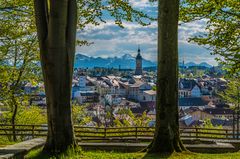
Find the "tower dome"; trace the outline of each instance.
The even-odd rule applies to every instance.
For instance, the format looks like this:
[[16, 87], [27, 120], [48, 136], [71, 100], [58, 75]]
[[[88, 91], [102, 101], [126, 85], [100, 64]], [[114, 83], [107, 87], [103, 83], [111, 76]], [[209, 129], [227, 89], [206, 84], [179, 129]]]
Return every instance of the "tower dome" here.
[[140, 47], [138, 47], [138, 53], [136, 57], [136, 61], [138, 59], [142, 60], [142, 57], [140, 53], [141, 51], [140, 52]]

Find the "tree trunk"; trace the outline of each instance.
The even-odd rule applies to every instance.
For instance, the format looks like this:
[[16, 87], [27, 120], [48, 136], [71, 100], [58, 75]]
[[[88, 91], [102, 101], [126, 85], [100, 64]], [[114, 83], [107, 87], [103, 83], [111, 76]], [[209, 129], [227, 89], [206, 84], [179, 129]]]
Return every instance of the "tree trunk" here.
[[179, 4], [179, 0], [159, 0], [158, 27], [158, 64], [157, 91], [156, 114], [156, 126], [155, 131], [154, 138], [152, 142], [149, 146], [149, 153], [171, 153], [174, 151], [181, 152], [185, 149], [180, 139], [179, 127], [178, 102], [178, 24]]
[[13, 104], [12, 102], [13, 109], [13, 113], [11, 119], [12, 131], [13, 137], [13, 141], [16, 142], [17, 140], [16, 132], [15, 127], [15, 123], [18, 107], [18, 106], [15, 98], [13, 94], [12, 96], [12, 100]]
[[35, 11], [37, 30], [39, 42], [41, 59], [41, 64], [43, 73], [47, 102], [48, 132], [47, 141], [44, 150], [50, 153], [59, 153], [65, 151], [70, 146], [75, 144], [73, 126], [71, 116], [71, 105], [70, 101], [71, 97], [72, 75], [73, 71], [73, 64], [75, 52], [76, 27], [77, 23], [77, 6], [75, 0], [50, 0], [47, 4], [47, 0], [35, 0]]

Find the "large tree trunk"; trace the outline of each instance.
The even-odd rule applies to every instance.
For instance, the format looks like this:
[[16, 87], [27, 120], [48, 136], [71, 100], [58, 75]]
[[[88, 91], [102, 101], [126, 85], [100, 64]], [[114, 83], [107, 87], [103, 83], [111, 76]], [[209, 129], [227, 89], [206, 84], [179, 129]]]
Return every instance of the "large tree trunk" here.
[[157, 89], [156, 116], [156, 125], [154, 137], [153, 141], [149, 147], [149, 152], [154, 153], [160, 152], [161, 153], [171, 153], [174, 151], [180, 152], [185, 149], [181, 142], [179, 134], [178, 105], [178, 24], [179, 4], [179, 0], [159, 0], [158, 29], [158, 66]]
[[41, 62], [44, 80], [47, 102], [48, 132], [47, 141], [44, 150], [51, 153], [59, 153], [66, 150], [71, 145], [75, 145], [74, 135], [71, 114], [71, 103], [70, 105], [72, 80], [73, 64], [75, 49], [76, 28], [77, 20], [77, 6], [75, 0], [50, 0], [47, 4], [47, 0], [35, 0], [35, 7], [37, 31], [39, 40], [41, 58]]

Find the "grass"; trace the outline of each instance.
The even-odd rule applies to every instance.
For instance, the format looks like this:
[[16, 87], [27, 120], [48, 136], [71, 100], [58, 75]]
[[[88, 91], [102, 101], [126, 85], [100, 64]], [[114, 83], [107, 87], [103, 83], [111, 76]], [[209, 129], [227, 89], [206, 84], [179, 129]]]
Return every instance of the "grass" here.
[[17, 143], [13, 141], [9, 141], [7, 137], [1, 136], [0, 139], [0, 147], [5, 147], [5, 146], [14, 144]]
[[57, 157], [51, 157], [46, 154], [42, 153], [42, 149], [38, 149], [38, 150], [31, 151], [26, 157], [28, 159], [49, 159], [47, 158], [56, 159], [56, 158], [63, 159], [160, 159], [158, 158], [165, 159], [240, 159], [240, 152], [233, 153], [215, 154], [209, 154], [193, 153], [189, 152], [179, 153], [174, 153], [170, 155], [149, 154], [144, 153], [140, 152], [132, 153], [109, 152], [97, 151], [89, 151], [85, 152], [80, 149], [76, 150], [70, 149], [65, 153], [60, 155]]

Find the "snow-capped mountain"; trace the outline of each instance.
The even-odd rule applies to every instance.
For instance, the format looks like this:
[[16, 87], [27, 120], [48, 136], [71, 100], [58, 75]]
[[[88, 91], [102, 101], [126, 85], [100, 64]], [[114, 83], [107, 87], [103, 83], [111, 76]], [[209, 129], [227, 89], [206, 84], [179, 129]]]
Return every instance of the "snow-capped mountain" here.
[[[135, 57], [129, 54], [126, 54], [120, 57], [110, 57], [106, 58], [98, 57], [91, 57], [81, 54], [76, 54], [74, 68], [91, 68], [96, 67], [115, 68], [120, 68], [118, 67], [125, 69], [134, 69], [135, 67]], [[143, 67], [149, 67], [156, 66], [156, 63], [153, 62], [145, 59], [143, 59]]]

